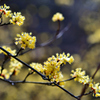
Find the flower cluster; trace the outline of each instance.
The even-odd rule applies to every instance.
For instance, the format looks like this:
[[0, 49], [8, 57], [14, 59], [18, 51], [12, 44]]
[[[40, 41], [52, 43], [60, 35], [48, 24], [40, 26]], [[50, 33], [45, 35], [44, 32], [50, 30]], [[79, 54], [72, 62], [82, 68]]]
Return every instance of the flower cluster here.
[[78, 68], [74, 71], [75, 70], [70, 71], [74, 74], [71, 74], [72, 77], [76, 77], [75, 78], [74, 80], [79, 82], [83, 84], [86, 84], [90, 82], [90, 79], [88, 75], [86, 77], [85, 72], [86, 71], [82, 71], [82, 68]]
[[96, 82], [92, 83], [92, 81], [89, 85], [89, 86], [93, 91], [93, 96], [98, 97], [100, 97], [100, 83], [94, 83]]
[[96, 83], [94, 82], [93, 84], [93, 79], [87, 75], [86, 77], [85, 72], [84, 70], [83, 72], [81, 68], [78, 68], [74, 71], [73, 69], [72, 72], [71, 76], [76, 78], [74, 80], [84, 84], [88, 84], [89, 86], [93, 91], [93, 96], [98, 97], [100, 96], [100, 83]]
[[8, 10], [10, 7], [5, 4], [4, 3], [4, 7], [2, 6], [0, 6], [0, 13], [1, 13], [5, 15], [5, 17], [9, 17], [11, 13], [11, 10]]
[[[39, 63], [31, 63], [30, 66], [40, 72], [43, 73], [43, 65]], [[30, 69], [29, 68], [29, 70], [30, 70]]]
[[59, 21], [57, 20], [62, 21], [64, 20], [64, 19], [63, 15], [61, 13], [57, 12], [57, 13], [53, 15], [52, 20], [54, 22]]
[[9, 10], [10, 7], [5, 4], [3, 5], [5, 6], [0, 6], [0, 10], [1, 14], [4, 14], [6, 16], [4, 17], [9, 17], [10, 19], [10, 23], [20, 25], [18, 26], [22, 25], [25, 19], [25, 17], [20, 14], [22, 13], [19, 12], [15, 13], [17, 12], [12, 13], [11, 10]]
[[[4, 79], [9, 79], [10, 75], [7, 70], [8, 69], [3, 69], [3, 71], [1, 65], [0, 67], [0, 78], [2, 79], [6, 78]], [[2, 73], [1, 71], [2, 69]]]
[[53, 56], [49, 58], [48, 59], [45, 63], [44, 61], [44, 72], [47, 77], [49, 77], [50, 80], [53, 81], [59, 82], [62, 81], [63, 76], [60, 70], [61, 67], [64, 63], [65, 65], [67, 61], [70, 65], [74, 60], [75, 59], [71, 56], [70, 56], [69, 52], [66, 56], [65, 53], [59, 55], [57, 52], [56, 56]]
[[58, 84], [63, 86], [64, 84], [64, 82], [59, 82], [62, 81], [63, 81], [63, 75], [60, 70], [61, 67], [64, 63], [65, 65], [67, 61], [70, 65], [74, 60], [75, 59], [71, 56], [70, 56], [69, 52], [66, 56], [65, 53], [59, 55], [57, 52], [56, 56], [49, 57], [47, 61], [43, 63], [45, 64], [41, 65], [43, 64], [33, 63], [29, 65], [31, 66], [38, 71], [41, 72], [52, 82], [56, 81]]
[[[6, 46], [2, 46], [2, 48], [3, 48], [7, 51], [13, 55], [16, 55], [16, 50], [12, 50], [11, 48]], [[0, 53], [2, 53], [6, 55], [8, 54], [6, 53], [2, 50], [0, 50]]]
[[9, 64], [10, 72], [9, 70], [10, 75], [16, 75], [20, 72], [20, 68], [21, 69], [23, 65], [18, 61], [13, 58], [10, 60], [10, 66]]
[[15, 41], [16, 46], [17, 44], [21, 44], [21, 48], [25, 49], [27, 47], [31, 49], [34, 49], [35, 47], [36, 37], [34, 36], [32, 37], [31, 35], [33, 34], [31, 33], [22, 32], [20, 36], [20, 34], [17, 34], [17, 37], [19, 38], [15, 38], [16, 42]]
[[21, 15], [21, 12], [16, 12], [18, 13], [14, 12], [14, 15], [12, 12], [11, 16], [10, 23], [19, 25], [20, 27], [22, 25], [25, 19], [25, 17]]

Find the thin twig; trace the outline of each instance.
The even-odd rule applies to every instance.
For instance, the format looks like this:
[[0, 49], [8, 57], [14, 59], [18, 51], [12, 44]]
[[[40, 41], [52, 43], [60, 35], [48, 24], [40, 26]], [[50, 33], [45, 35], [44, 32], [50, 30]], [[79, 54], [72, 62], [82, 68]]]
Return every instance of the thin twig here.
[[54, 84], [55, 85], [67, 93], [73, 97], [77, 99], [78, 99], [78, 97], [74, 95], [62, 87], [55, 82], [53, 82]]
[[33, 75], [33, 72], [29, 72], [26, 76], [24, 80], [22, 81], [25, 82], [29, 75], [30, 76], [32, 73]]
[[89, 92], [84, 94], [84, 95], [88, 95], [94, 92], [92, 91], [94, 90], [90, 91]]
[[60, 82], [64, 82], [72, 80], [76, 78], [77, 77], [72, 77], [74, 78], [66, 79], [68, 80], [58, 81]]
[[22, 50], [25, 50], [22, 48], [20, 48], [15, 56], [17, 57]]

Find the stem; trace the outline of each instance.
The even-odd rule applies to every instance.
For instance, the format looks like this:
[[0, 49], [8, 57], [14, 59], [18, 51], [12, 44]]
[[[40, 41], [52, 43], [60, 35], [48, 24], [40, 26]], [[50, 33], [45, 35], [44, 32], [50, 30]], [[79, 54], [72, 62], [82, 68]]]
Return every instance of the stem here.
[[85, 95], [87, 95], [93, 93], [93, 90], [89, 92], [84, 94]]
[[25, 50], [22, 48], [20, 48], [17, 53], [15, 57], [17, 57], [22, 50]]
[[66, 79], [68, 80], [58, 81], [60, 82], [64, 82], [72, 80], [76, 78], [77, 77], [72, 77], [74, 78]]

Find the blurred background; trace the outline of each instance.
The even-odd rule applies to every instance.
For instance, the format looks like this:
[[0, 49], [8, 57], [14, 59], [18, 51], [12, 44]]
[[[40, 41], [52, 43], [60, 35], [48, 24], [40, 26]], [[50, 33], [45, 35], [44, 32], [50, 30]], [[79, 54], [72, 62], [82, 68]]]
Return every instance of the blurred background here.
[[[47, 60], [47, 58], [58, 53], [63, 53], [61, 52], [69, 53], [74, 56], [75, 62], [71, 65], [68, 64], [61, 69], [65, 79], [66, 79], [70, 78], [70, 74], [72, 69], [74, 69], [78, 67], [80, 67], [84, 70], [86, 70], [86, 74], [92, 76], [100, 62], [100, 0], [0, 0], [0, 5], [6, 4], [6, 5], [10, 6], [10, 9], [14, 12], [21, 12], [24, 17], [25, 15], [25, 21], [23, 25], [19, 27], [19, 26], [15, 25], [1, 26], [0, 29], [0, 46], [5, 45], [9, 46], [13, 49], [18, 49], [19, 47], [14, 45], [14, 39], [17, 33], [26, 32], [32, 32], [37, 38], [37, 44], [43, 43], [47, 41], [53, 37], [57, 29], [57, 24], [56, 22], [52, 22], [52, 16], [57, 12], [58, 12], [62, 13], [65, 18], [65, 20], [61, 22], [61, 30], [69, 24], [71, 24], [71, 25], [68, 31], [64, 33], [64, 35], [60, 38], [56, 40], [51, 44], [47, 46], [38, 48], [25, 54], [21, 56], [19, 56], [19, 58], [29, 64], [32, 62], [37, 62], [42, 63]], [[41, 85], [27, 84], [17, 84], [14, 86], [8, 83], [0, 81], [0, 100], [74, 100], [74, 98], [73, 98], [63, 91], [56, 87], [45, 86]], [[77, 82], [71, 81], [70, 82], [66, 82], [65, 88], [72, 93], [76, 95], [80, 94], [83, 87], [83, 85]], [[15, 80], [22, 80], [28, 72], [26, 67], [24, 66], [18, 76], [13, 76], [12, 79]], [[31, 75], [28, 79], [28, 80], [35, 81], [42, 81], [42, 79], [37, 75]], [[96, 98], [92, 96], [92, 94], [86, 96], [84, 96], [82, 100], [86, 99], [87, 100], [99, 100], [100, 98]], [[99, 70], [95, 77], [95, 83], [100, 82], [100, 72]], [[2, 64], [3, 59], [3, 55], [0, 55], [0, 64]], [[8, 22], [8, 19], [3, 18], [4, 22]], [[9, 63], [9, 62], [5, 64], [6, 68]]]

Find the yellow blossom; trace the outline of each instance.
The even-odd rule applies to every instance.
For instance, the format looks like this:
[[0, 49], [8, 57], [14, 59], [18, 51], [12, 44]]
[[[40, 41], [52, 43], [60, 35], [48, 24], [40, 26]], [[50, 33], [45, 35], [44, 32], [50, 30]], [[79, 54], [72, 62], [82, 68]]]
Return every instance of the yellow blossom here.
[[14, 14], [12, 12], [11, 16], [10, 23], [19, 25], [20, 27], [22, 25], [25, 19], [25, 17], [20, 14], [22, 13], [18, 12], [16, 13], [15, 11]]
[[53, 15], [52, 20], [54, 22], [59, 21], [57, 20], [62, 21], [64, 20], [64, 19], [63, 15], [61, 13], [57, 12], [57, 13]]
[[8, 10], [10, 7], [5, 4], [3, 5], [5, 6], [0, 6], [0, 12], [6, 16], [4, 17], [9, 17], [10, 18], [9, 22], [10, 20], [10, 23], [19, 25], [20, 27], [22, 25], [25, 19], [25, 17], [20, 14], [22, 13], [19, 12], [15, 13], [17, 12], [12, 13], [11, 10]]
[[92, 89], [94, 93], [93, 92], [93, 96], [98, 97], [100, 97], [100, 83], [96, 83], [96, 85], [94, 81], [94, 84], [91, 85], [91, 89]]
[[30, 36], [33, 34], [31, 33], [22, 32], [20, 36], [20, 34], [17, 34], [17, 37], [19, 38], [15, 38], [16, 42], [15, 41], [16, 46], [17, 44], [21, 44], [21, 48], [25, 49], [27, 47], [31, 49], [34, 49], [35, 47], [36, 37], [34, 36]]
[[74, 77], [76, 78], [74, 80], [84, 84], [86, 84], [90, 82], [90, 79], [88, 75], [85, 75], [85, 71], [81, 71], [83, 70], [80, 68], [76, 68], [76, 71], [72, 70], [73, 75], [72, 73], [71, 76]]
[[[74, 60], [75, 59], [71, 56], [71, 58], [69, 52], [66, 56], [65, 53], [61, 54], [59, 54], [57, 53], [55, 57], [54, 54], [51, 58], [50, 56], [46, 62], [44, 62], [44, 74], [48, 77], [50, 77], [48, 78], [52, 81], [54, 81], [58, 82], [62, 80], [63, 76], [60, 70], [60, 68], [64, 63], [65, 65], [67, 61], [70, 65]], [[70, 59], [74, 59], [73, 60], [70, 61]]]
[[[30, 66], [40, 72], [43, 72], [43, 65], [39, 63], [31, 63]], [[29, 68], [29, 70], [30, 70], [30, 69]]]
[[5, 4], [3, 5], [5, 6], [0, 6], [0, 12], [4, 14], [6, 16], [4, 17], [9, 17], [11, 13], [11, 10], [8, 10], [10, 7]]
[[9, 79], [10, 75], [7, 70], [8, 69], [3, 69], [1, 74], [1, 69], [2, 69], [0, 65], [0, 78], [2, 79], [6, 78], [4, 79]]

